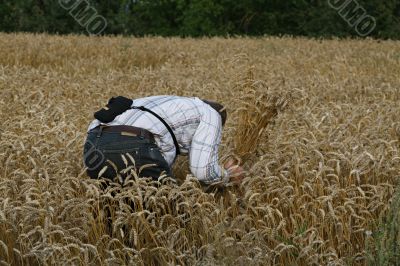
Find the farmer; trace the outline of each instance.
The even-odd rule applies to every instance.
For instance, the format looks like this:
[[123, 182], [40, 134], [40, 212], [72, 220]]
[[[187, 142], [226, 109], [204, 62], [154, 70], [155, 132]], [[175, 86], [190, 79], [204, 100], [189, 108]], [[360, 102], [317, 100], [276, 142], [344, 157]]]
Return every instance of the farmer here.
[[243, 180], [243, 169], [230, 160], [222, 167], [218, 163], [218, 148], [221, 142], [222, 130], [228, 115], [221, 104], [215, 102], [193, 98], [173, 96], [154, 96], [132, 100], [120, 96], [111, 99], [106, 107], [95, 113], [95, 120], [89, 125], [87, 138], [84, 148], [84, 159], [88, 175], [92, 178], [104, 177], [112, 180], [116, 177], [122, 178], [126, 177], [130, 165], [134, 165], [137, 170], [144, 165], [152, 165], [141, 170], [140, 177], [151, 177], [156, 180], [163, 174], [173, 177], [171, 168], [178, 154], [189, 155], [190, 172], [200, 181], [206, 184], [233, 182], [237, 184]]

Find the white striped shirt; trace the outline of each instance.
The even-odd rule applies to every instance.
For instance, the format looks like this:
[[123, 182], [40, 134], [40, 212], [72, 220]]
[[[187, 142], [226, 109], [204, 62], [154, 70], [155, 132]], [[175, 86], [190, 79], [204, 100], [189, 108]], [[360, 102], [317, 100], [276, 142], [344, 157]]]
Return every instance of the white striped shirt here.
[[[193, 175], [199, 180], [208, 184], [221, 181], [222, 177], [227, 178], [228, 172], [218, 164], [218, 148], [220, 144], [222, 135], [222, 119], [218, 112], [197, 97], [192, 98], [175, 96], [153, 96], [133, 100], [132, 106], [143, 106], [151, 110], [156, 113], [166, 121], [173, 131], [177, 140], [182, 154], [189, 154], [189, 159], [190, 169]], [[172, 137], [168, 130], [157, 117], [148, 112], [135, 109], [131, 109], [118, 116], [111, 122], [105, 125], [129, 125], [145, 129], [154, 134], [155, 140], [168, 164], [171, 166], [175, 158], [176, 150]], [[94, 120], [89, 126], [88, 131], [101, 124], [99, 120]]]

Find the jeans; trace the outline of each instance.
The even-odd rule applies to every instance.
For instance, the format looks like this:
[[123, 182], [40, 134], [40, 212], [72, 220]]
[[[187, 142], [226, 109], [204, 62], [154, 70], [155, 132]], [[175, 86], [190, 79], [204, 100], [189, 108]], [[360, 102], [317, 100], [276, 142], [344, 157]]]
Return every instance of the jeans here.
[[[141, 177], [151, 177], [156, 181], [164, 171], [168, 176], [173, 177], [170, 167], [162, 155], [158, 146], [153, 142], [141, 136], [134, 136], [124, 135], [119, 132], [103, 132], [99, 127], [89, 132], [84, 147], [84, 162], [87, 168], [87, 173], [90, 177], [95, 179], [99, 178], [99, 173], [102, 171], [101, 177], [116, 181], [115, 177], [119, 174], [124, 180], [130, 172], [126, 173], [122, 171], [128, 167], [134, 165], [137, 173], [142, 165], [156, 164], [145, 168], [138, 174]], [[134, 160], [134, 164], [127, 154]], [[102, 169], [107, 166], [106, 170]], [[122, 157], [124, 154], [125, 160]]]

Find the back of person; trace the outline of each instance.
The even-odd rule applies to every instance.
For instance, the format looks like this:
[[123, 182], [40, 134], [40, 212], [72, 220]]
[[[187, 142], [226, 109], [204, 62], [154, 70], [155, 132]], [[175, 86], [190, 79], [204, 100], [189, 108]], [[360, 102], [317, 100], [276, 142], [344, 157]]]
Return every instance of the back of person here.
[[[199, 124], [202, 112], [205, 106], [204, 102], [197, 98], [192, 98], [173, 96], [152, 96], [133, 100], [133, 106], [143, 106], [152, 110], [162, 117], [170, 126], [173, 130], [178, 141], [183, 154], [188, 151], [192, 137]], [[146, 129], [155, 135], [155, 140], [157, 144], [161, 149], [162, 154], [169, 164], [172, 164], [176, 152], [172, 137], [168, 130], [159, 119], [149, 113], [134, 109], [130, 109], [115, 118], [115, 120], [107, 124], [108, 126], [121, 125], [126, 125]], [[100, 121], [94, 120], [90, 125], [88, 131], [100, 125]], [[188, 130], [193, 134], [189, 134]]]
[[102, 123], [96, 119], [89, 126], [87, 139], [84, 149], [84, 158], [85, 164], [88, 168], [88, 175], [93, 178], [97, 178], [101, 175], [112, 180], [117, 176], [124, 178], [132, 167], [138, 169], [144, 165], [154, 165], [145, 169], [139, 175], [156, 179], [163, 173], [172, 177], [171, 167], [178, 153], [189, 155], [191, 171], [199, 180], [208, 183], [217, 182], [228, 175], [227, 170], [218, 165], [218, 148], [220, 144], [222, 133], [222, 127], [226, 118], [219, 111], [221, 105], [194, 97], [164, 96], [154, 96], [132, 100], [132, 107], [143, 107], [147, 110], [129, 109], [117, 116], [110, 123]]

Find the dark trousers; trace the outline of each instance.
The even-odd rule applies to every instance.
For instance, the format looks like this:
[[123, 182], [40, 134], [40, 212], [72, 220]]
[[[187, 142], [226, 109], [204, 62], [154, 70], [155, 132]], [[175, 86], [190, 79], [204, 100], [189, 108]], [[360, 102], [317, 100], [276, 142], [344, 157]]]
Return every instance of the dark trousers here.
[[[101, 188], [106, 189], [108, 184], [108, 180], [117, 182], [116, 177], [119, 176], [124, 180], [132, 171], [123, 171], [132, 166], [134, 171], [136, 171], [139, 177], [150, 177], [156, 181], [164, 172], [168, 177], [173, 177], [171, 170], [161, 153], [159, 147], [152, 141], [141, 136], [133, 136], [125, 135], [119, 132], [105, 132], [99, 127], [89, 132], [84, 146], [84, 162], [87, 168], [87, 174], [92, 178], [97, 180], [99, 176], [107, 179]], [[109, 204], [101, 204], [106, 216], [106, 230], [112, 236], [112, 225], [111, 208]], [[139, 174], [138, 171], [143, 165], [151, 165], [153, 166], [143, 168]], [[127, 202], [133, 210], [135, 207], [132, 201]], [[127, 229], [124, 225], [123, 230], [126, 231]], [[114, 191], [110, 195], [115, 196]]]
[[[123, 180], [131, 172], [129, 171], [125, 174], [123, 170], [133, 165], [138, 173], [141, 166], [148, 165], [153, 165], [143, 169], [138, 175], [141, 177], [151, 177], [156, 181], [164, 171], [168, 176], [172, 177], [172, 171], [162, 155], [158, 146], [153, 142], [141, 136], [132, 136], [124, 135], [119, 132], [104, 132], [100, 128], [96, 128], [89, 132], [84, 147], [84, 162], [87, 168], [87, 173], [90, 177], [95, 179], [99, 178], [99, 174], [102, 170], [101, 176], [108, 179], [116, 181], [115, 178], [118, 174]], [[106, 171], [103, 170], [107, 166]]]

